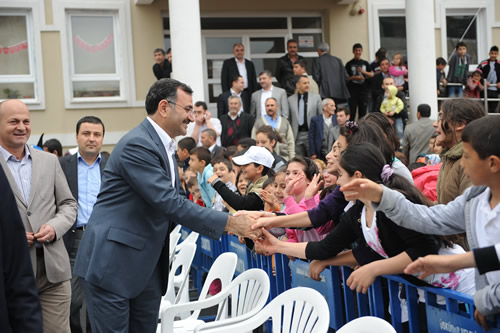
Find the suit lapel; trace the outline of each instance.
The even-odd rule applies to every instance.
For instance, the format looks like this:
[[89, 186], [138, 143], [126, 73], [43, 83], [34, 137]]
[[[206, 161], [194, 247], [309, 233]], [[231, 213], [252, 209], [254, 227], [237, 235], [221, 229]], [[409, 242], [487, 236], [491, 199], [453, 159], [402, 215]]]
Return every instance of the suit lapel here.
[[31, 154], [32, 160], [32, 170], [31, 183], [29, 199], [27, 207], [28, 206], [29, 207], [33, 199], [35, 194], [37, 191], [37, 187], [39, 183], [41, 175], [41, 170], [40, 161], [31, 149], [28, 147], [29, 150]]
[[171, 175], [167, 153], [163, 144], [159, 136], [154, 128], [149, 122], [149, 120], [145, 119], [142, 124], [151, 137], [153, 141], [157, 146], [163, 159], [166, 171], [170, 177], [174, 177]]
[[3, 156], [0, 155], [0, 163], [6, 175], [11, 188], [14, 194], [20, 202], [22, 202], [26, 207], [26, 204], [22, 195], [12, 174], [11, 173], [10, 169], [3, 159]]

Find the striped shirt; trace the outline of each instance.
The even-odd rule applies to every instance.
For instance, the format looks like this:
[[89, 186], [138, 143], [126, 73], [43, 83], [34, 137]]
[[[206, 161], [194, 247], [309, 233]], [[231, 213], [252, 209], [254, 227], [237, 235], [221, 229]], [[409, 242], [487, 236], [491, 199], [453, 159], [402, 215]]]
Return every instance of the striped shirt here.
[[4, 148], [0, 145], [0, 149], [3, 158], [9, 168], [11, 173], [14, 178], [18, 188], [23, 198], [25, 203], [28, 204], [30, 195], [31, 184], [32, 170], [32, 160], [30, 152], [27, 145], [25, 145], [25, 154], [23, 158], [19, 160]]

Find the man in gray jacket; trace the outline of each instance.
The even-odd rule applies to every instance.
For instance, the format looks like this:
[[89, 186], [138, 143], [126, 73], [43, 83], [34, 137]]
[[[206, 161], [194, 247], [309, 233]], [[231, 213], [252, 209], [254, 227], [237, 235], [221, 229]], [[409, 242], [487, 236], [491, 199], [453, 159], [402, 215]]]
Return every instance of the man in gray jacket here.
[[431, 107], [427, 104], [420, 104], [417, 109], [417, 121], [407, 126], [404, 132], [403, 145], [403, 152], [409, 160], [409, 163], [414, 163], [420, 154], [425, 154], [429, 152], [429, 141], [435, 131], [433, 124], [433, 120], [429, 118], [431, 114]]

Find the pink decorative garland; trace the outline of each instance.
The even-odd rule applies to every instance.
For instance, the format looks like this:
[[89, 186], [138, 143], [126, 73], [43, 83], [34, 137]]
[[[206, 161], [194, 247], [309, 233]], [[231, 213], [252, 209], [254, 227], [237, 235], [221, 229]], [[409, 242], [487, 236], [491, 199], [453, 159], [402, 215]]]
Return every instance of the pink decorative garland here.
[[17, 53], [28, 48], [28, 44], [27, 41], [23, 41], [18, 43], [17, 44], [6, 47], [4, 47], [0, 46], [0, 54], [12, 54]]
[[92, 45], [88, 43], [79, 36], [75, 35], [73, 38], [74, 43], [80, 47], [88, 52], [92, 52], [95, 53], [103, 50], [109, 46], [112, 42], [113, 38], [113, 34], [110, 34], [106, 37], [105, 37], [103, 41], [97, 44], [93, 45]]

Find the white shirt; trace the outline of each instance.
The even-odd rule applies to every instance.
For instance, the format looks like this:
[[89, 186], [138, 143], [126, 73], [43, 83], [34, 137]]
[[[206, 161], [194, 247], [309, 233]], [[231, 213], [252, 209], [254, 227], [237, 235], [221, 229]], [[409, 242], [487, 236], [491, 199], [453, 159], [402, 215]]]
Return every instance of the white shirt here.
[[271, 97], [272, 97], [272, 91], [273, 87], [272, 84], [270, 89], [266, 91], [267, 90], [262, 89], [261, 100], [261, 116], [265, 116], [267, 114], [265, 104], [267, 99]]
[[376, 213], [374, 212], [372, 220], [371, 227], [367, 227], [366, 216], [366, 207], [363, 207], [362, 210], [361, 219], [362, 231], [367, 245], [378, 254], [385, 258], [389, 258], [382, 246], [378, 234], [378, 230], [376, 220]]
[[332, 124], [332, 117], [327, 118], [327, 116], [326, 118], [324, 114], [323, 116], [324, 122], [327, 126], [327, 127], [331, 126], [329, 125]]
[[[210, 121], [211, 123], [218, 134], [216, 141], [217, 145], [221, 146], [220, 136], [222, 129], [222, 127], [219, 119], [211, 117]], [[208, 127], [205, 122], [205, 124], [201, 125], [200, 128], [198, 136], [197, 145], [198, 146], [202, 146], [200, 138], [201, 138], [201, 134], [203, 130], [207, 129]], [[187, 135], [188, 137], [192, 135], [196, 122], [191, 122], [188, 124], [187, 131]]]
[[[476, 217], [476, 230], [478, 243], [478, 247], [485, 247], [495, 245], [500, 242], [500, 204], [499, 204], [491, 210], [490, 205], [491, 192], [488, 187], [484, 192], [480, 194], [475, 219]], [[491, 284], [500, 282], [500, 271], [486, 272], [486, 277], [490, 285]]]
[[245, 60], [244, 58], [242, 62], [238, 61], [239, 60], [235, 58], [235, 59], [239, 73], [243, 78], [244, 80], [244, 88], [246, 88], [248, 87], [248, 83], [247, 72], [245, 64]]
[[159, 136], [161, 141], [165, 148], [168, 159], [170, 169], [171, 179], [172, 184], [175, 188], [175, 169], [177, 166], [176, 162], [173, 157], [176, 151], [176, 144], [175, 140], [170, 137], [158, 124], [149, 117], [146, 118], [151, 124]]

